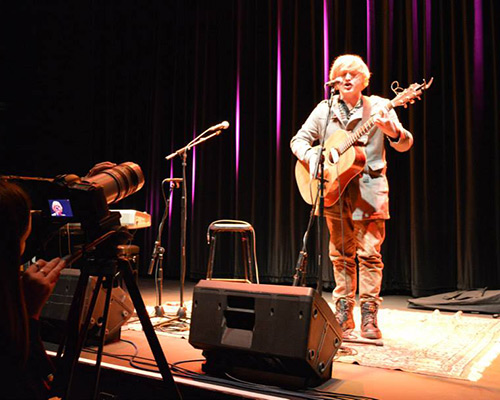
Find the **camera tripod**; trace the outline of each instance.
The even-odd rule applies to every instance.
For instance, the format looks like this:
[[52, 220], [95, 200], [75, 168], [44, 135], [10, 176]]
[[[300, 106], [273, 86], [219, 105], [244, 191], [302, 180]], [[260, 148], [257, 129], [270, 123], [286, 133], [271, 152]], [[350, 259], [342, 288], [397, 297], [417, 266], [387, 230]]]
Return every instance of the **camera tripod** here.
[[[101, 286], [107, 290], [102, 319], [102, 325], [99, 332], [99, 341], [95, 367], [96, 371], [96, 378], [94, 386], [93, 399], [98, 399], [101, 364], [113, 284], [119, 273], [123, 278], [147, 339], [165, 385], [166, 393], [166, 398], [182, 398], [174, 380], [167, 361], [148, 315], [129, 262], [124, 256], [110, 256], [117, 251], [111, 246], [107, 246], [107, 254], [94, 258], [93, 250], [99, 245], [111, 239], [116, 240], [123, 232], [119, 230], [111, 230], [94, 241], [89, 245], [85, 246], [91, 255], [81, 269], [81, 273], [70, 309], [65, 332], [61, 341], [58, 351], [56, 361], [57, 370], [51, 394], [66, 399], [71, 399], [71, 391], [77, 363], [85, 342], [91, 319]], [[98, 277], [83, 324], [80, 325], [87, 286], [91, 276]], [[67, 262], [69, 264], [85, 254], [82, 250], [78, 255], [72, 256]]]

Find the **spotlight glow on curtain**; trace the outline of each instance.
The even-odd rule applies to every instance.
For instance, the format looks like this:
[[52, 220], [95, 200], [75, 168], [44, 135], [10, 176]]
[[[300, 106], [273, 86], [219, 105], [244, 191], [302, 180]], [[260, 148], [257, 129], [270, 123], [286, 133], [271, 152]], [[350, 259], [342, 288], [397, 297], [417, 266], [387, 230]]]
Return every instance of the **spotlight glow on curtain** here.
[[367, 39], [366, 37], [367, 45], [367, 63], [369, 68], [372, 68], [372, 50], [371, 52], [372, 46], [372, 29], [373, 23], [372, 19], [374, 14], [374, 7], [373, 0], [367, 0], [366, 6], [367, 26]]
[[413, 35], [412, 39], [413, 43], [413, 63], [414, 67], [413, 72], [414, 74], [413, 79], [418, 79], [420, 74], [419, 69], [420, 64], [419, 61], [419, 34], [418, 36], [419, 26], [417, 0], [413, 0], [412, 5], [412, 14], [413, 24], [412, 22], [413, 30], [412, 29]]
[[235, 167], [236, 171], [236, 184], [238, 187], [239, 166], [240, 144], [240, 76], [239, 59], [238, 62], [237, 78], [236, 97], [236, 106], [235, 127], [236, 145], [235, 143], [236, 151], [236, 163]]
[[278, 164], [280, 159], [280, 153], [281, 131], [281, 99], [282, 89], [281, 85], [282, 83], [281, 60], [281, 8], [282, 4], [281, 0], [278, 0], [277, 31], [277, 71], [276, 94], [276, 152]]
[[483, 103], [483, 84], [484, 80], [483, 73], [483, 23], [482, 0], [474, 0], [474, 62], [473, 66], [474, 68], [473, 72], [474, 76], [474, 100], [476, 115], [482, 113]]
[[[169, 204], [168, 217], [168, 226], [169, 236], [171, 231], [172, 215], [172, 200]], [[169, 175], [172, 179], [174, 176], [174, 171], [173, 164], [173, 160], [170, 160], [170, 171]], [[168, 192], [167, 196], [169, 196], [170, 192]], [[166, 190], [164, 187], [163, 190]]]
[[426, 52], [425, 69], [425, 73], [424, 77], [428, 80], [431, 75], [431, 36], [432, 29], [431, 20], [431, 0], [426, 0], [425, 11], [426, 15], [425, 18], [426, 24], [425, 28], [426, 32], [426, 41], [425, 46]]
[[[328, 0], [323, 0], [323, 38], [324, 36], [323, 45], [324, 67], [324, 82], [327, 82], [329, 79], [329, 62], [330, 64], [329, 55], [329, 36], [328, 13]], [[329, 97], [329, 88], [326, 86], [324, 90], [325, 94], [325, 99]]]
[[[195, 183], [196, 175], [196, 148], [191, 149], [193, 153], [192, 162], [192, 170], [191, 191], [191, 204], [194, 204], [195, 198], [195, 193], [196, 181]], [[194, 139], [196, 136], [196, 130], [194, 130], [193, 137]], [[191, 211], [191, 215], [194, 211], [194, 209], [192, 206]]]
[[241, 0], [238, 3], [238, 25], [237, 48], [237, 61], [236, 84], [236, 99], [235, 122], [235, 151], [236, 155], [235, 160], [236, 182], [236, 200], [238, 195], [239, 162], [240, 158], [240, 83], [241, 61], [241, 23], [242, 19], [241, 12]]

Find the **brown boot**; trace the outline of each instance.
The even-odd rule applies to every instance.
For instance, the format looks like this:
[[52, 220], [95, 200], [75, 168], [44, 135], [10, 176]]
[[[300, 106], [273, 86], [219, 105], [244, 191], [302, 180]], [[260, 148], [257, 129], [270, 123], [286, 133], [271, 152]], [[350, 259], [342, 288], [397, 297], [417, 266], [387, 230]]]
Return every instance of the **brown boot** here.
[[355, 325], [353, 317], [353, 308], [354, 304], [343, 298], [336, 301], [336, 311], [335, 315], [336, 319], [345, 335], [348, 334], [354, 329]]
[[362, 319], [361, 330], [361, 336], [365, 338], [372, 339], [381, 339], [382, 335], [377, 323], [377, 314], [379, 305], [376, 302], [370, 301], [361, 304], [361, 315]]

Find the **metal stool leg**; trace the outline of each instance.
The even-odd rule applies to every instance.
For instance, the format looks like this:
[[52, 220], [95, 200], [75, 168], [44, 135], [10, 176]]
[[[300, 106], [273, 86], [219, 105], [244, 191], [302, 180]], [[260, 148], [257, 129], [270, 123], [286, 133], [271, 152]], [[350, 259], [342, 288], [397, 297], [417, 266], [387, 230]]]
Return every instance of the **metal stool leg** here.
[[[255, 272], [255, 281], [258, 285], [260, 283], [259, 281], [259, 277], [258, 266], [256, 256], [256, 242], [255, 233], [252, 227], [251, 236], [251, 248], [252, 250], [251, 255]], [[252, 279], [253, 282], [253, 275], [251, 275]]]
[[252, 258], [250, 248], [250, 243], [249, 238], [246, 232], [242, 232], [241, 234], [242, 242], [242, 249], [243, 259], [245, 274], [245, 279], [250, 282], [253, 282], [252, 271]]

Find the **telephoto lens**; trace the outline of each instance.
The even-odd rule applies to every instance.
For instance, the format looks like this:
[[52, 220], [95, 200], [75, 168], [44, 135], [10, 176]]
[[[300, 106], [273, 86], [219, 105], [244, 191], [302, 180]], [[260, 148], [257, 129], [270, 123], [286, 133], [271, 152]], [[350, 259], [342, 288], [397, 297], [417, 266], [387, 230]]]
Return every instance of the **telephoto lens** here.
[[143, 173], [139, 165], [132, 162], [125, 162], [110, 169], [105, 170], [91, 177], [85, 179], [85, 181], [102, 187], [108, 204], [115, 203], [136, 192], [142, 188], [145, 181]]

